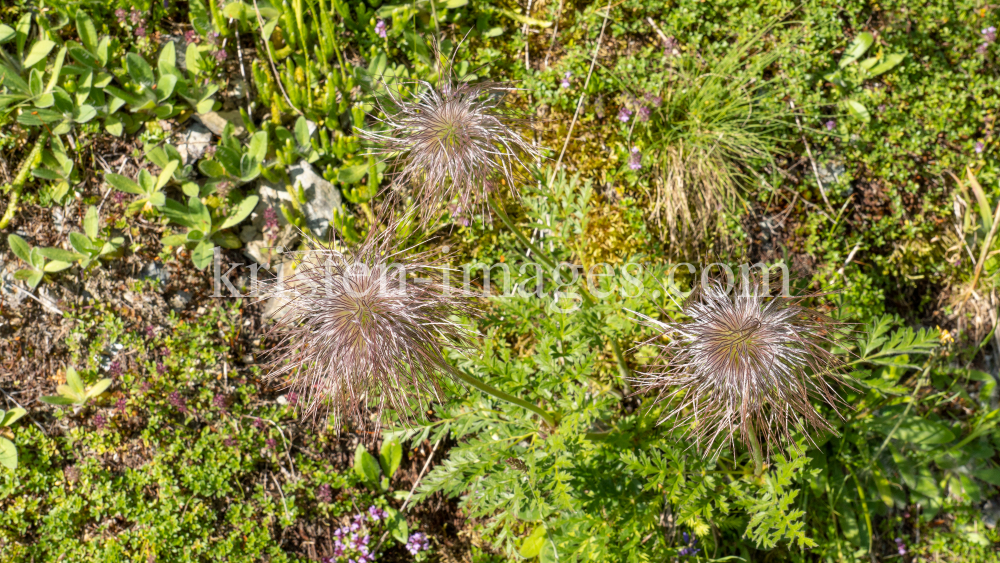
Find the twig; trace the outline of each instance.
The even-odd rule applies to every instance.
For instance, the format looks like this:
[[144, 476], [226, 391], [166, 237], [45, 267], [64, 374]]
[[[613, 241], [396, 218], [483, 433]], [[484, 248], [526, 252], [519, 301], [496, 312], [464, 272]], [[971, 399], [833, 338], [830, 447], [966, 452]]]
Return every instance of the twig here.
[[549, 180], [549, 184], [551, 184], [560, 165], [565, 153], [580, 112], [582, 105], [596, 62], [603, 39], [606, 24], [610, 14], [611, 4], [611, 0], [609, 0], [606, 7], [598, 42], [595, 48], [587, 77], [584, 84], [569, 128], [562, 148], [553, 171], [552, 175]]
[[837, 274], [842, 276], [844, 275], [845, 269], [847, 266], [853, 259], [856, 253], [860, 246], [861, 242], [859, 240], [856, 244], [847, 257], [842, 267], [838, 270]]
[[832, 207], [828, 199], [822, 182], [820, 178], [817, 165], [812, 155], [810, 146], [804, 134], [804, 131], [798, 115], [795, 111], [795, 106], [793, 101], [789, 101], [790, 106], [793, 111], [793, 114], [802, 139], [806, 149], [807, 155], [809, 159], [822, 197], [830, 213], [834, 213]]
[[657, 25], [651, 17], [647, 17], [646, 20], [650, 25], [653, 29], [659, 36], [664, 43], [666, 45], [670, 43], [669, 39]]
[[959, 307], [963, 306], [974, 290], [982, 271], [985, 262], [989, 254], [990, 247], [997, 231], [998, 223], [1000, 223], [1000, 203], [999, 201], [994, 214], [991, 228], [981, 248], [980, 257], [976, 265], [973, 278], [968, 289], [965, 293]]
[[557, 37], [559, 28], [559, 21], [560, 21], [563, 8], [563, 0], [560, 0], [554, 25], [549, 47], [546, 51], [546, 53], [542, 67], [543, 70], [547, 70], [549, 57]]

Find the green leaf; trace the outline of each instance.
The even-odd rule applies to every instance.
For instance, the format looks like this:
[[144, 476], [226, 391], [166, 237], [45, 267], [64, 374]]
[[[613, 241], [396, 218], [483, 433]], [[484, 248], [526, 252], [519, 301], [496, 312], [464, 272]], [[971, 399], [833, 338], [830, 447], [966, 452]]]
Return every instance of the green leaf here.
[[409, 538], [408, 524], [404, 515], [397, 510], [391, 507], [385, 509], [387, 516], [387, 528], [393, 538], [402, 544], [406, 544]]
[[148, 194], [137, 184], [132, 180], [122, 175], [111, 173], [106, 173], [105, 178], [106, 181], [118, 190], [123, 192], [143, 196]]
[[862, 120], [863, 122], [868, 123], [872, 120], [869, 112], [865, 106], [859, 102], [852, 100], [847, 100], [846, 103], [850, 113], [854, 116]]
[[105, 130], [110, 134], [117, 137], [121, 136], [123, 132], [123, 124], [120, 118], [116, 116], [109, 116], [105, 121]]
[[246, 7], [241, 1], [237, 0], [226, 5], [223, 9], [223, 15], [228, 18], [239, 20], [245, 19]]
[[48, 273], [54, 273], [62, 271], [72, 267], [73, 264], [70, 262], [58, 261], [51, 261], [44, 265], [43, 272]]
[[546, 540], [546, 531], [544, 525], [538, 525], [528, 537], [523, 540], [519, 549], [519, 554], [523, 557], [528, 559], [536, 557], [539, 555]]
[[882, 74], [894, 68], [904, 60], [905, 55], [895, 54], [891, 54], [886, 57], [885, 61], [871, 69], [868, 74], [869, 77], [874, 77]]
[[304, 116], [300, 116], [295, 123], [294, 132], [296, 143], [299, 147], [308, 147], [309, 145], [310, 135], [307, 121]]
[[995, 486], [1000, 487], [1000, 468], [991, 468], [972, 471], [974, 476]]
[[7, 238], [9, 246], [16, 256], [26, 263], [30, 264], [30, 259], [29, 257], [31, 249], [30, 245], [21, 237], [15, 234], [10, 234]]
[[67, 368], [66, 377], [67, 385], [72, 392], [78, 396], [85, 396], [85, 387], [82, 380], [76, 370], [71, 366]]
[[367, 485], [374, 489], [378, 489], [379, 473], [378, 464], [373, 456], [367, 452], [363, 444], [359, 444], [356, 450], [354, 464], [354, 471]]
[[93, 106], [85, 104], [80, 106], [73, 111], [73, 120], [77, 123], [83, 124], [88, 122], [97, 116], [97, 111]]
[[844, 68], [861, 57], [871, 46], [874, 42], [874, 38], [872, 34], [867, 32], [863, 32], [857, 36], [845, 52], [839, 64], [839, 68]]
[[94, 24], [90, 17], [81, 9], [77, 9], [76, 16], [75, 15], [77, 32], [84, 47], [91, 52], [96, 52], [98, 41], [97, 32]]
[[100, 380], [88, 389], [85, 397], [90, 398], [98, 396], [106, 390], [112, 383], [112, 379], [108, 378]]
[[16, 34], [14, 29], [4, 24], [0, 24], [0, 43], [4, 43], [14, 38]]
[[2, 410], [0, 410], [0, 426], [8, 427], [12, 426], [14, 422], [26, 415], [27, 411], [22, 408], [18, 407], [9, 410], [4, 414]]
[[182, 245], [186, 242], [187, 238], [184, 234], [171, 234], [164, 236], [161, 240], [161, 245], [167, 247], [174, 247]]
[[157, 179], [154, 190], [159, 190], [169, 182], [180, 163], [178, 160], [170, 160], [163, 168]]
[[402, 456], [402, 447], [397, 437], [384, 441], [380, 453], [379, 459], [383, 472], [390, 478], [392, 477], [400, 465]]
[[163, 215], [174, 222], [185, 227], [192, 228], [196, 228], [196, 222], [190, 210], [184, 205], [172, 199], [167, 198], [164, 203], [162, 210]]
[[194, 227], [206, 233], [211, 230], [212, 226], [211, 214], [207, 207], [196, 197], [190, 197], [188, 201], [188, 208], [190, 212], [190, 216], [195, 223]]
[[72, 398], [60, 396], [42, 396], [38, 398], [41, 402], [52, 405], [61, 406], [70, 405], [76, 402]]
[[57, 248], [43, 247], [38, 249], [38, 253], [51, 260], [71, 263], [76, 261], [83, 257], [83, 256], [77, 253]]
[[14, 443], [8, 439], [0, 436], [0, 464], [11, 470], [15, 470], [17, 466], [17, 451]]
[[157, 83], [155, 93], [159, 102], [165, 102], [173, 93], [178, 80], [176, 76], [172, 74], [163, 74]]
[[83, 256], [93, 256], [96, 252], [88, 238], [84, 234], [77, 232], [70, 232], [69, 237], [70, 243], [73, 248]]
[[193, 250], [191, 255], [194, 266], [199, 270], [204, 270], [207, 266], [211, 264], [214, 256], [214, 247], [209, 239], [204, 239]]
[[368, 163], [345, 167], [340, 170], [337, 178], [339, 182], [346, 184], [353, 184], [359, 182], [367, 173], [369, 168]]
[[220, 230], [235, 226], [244, 220], [253, 210], [257, 205], [259, 198], [257, 195], [252, 195], [245, 198], [231, 214], [226, 219], [218, 229]]
[[84, 231], [88, 238], [92, 240], [98, 238], [99, 222], [99, 218], [96, 206], [90, 206], [85, 215], [83, 222]]
[[159, 72], [161, 76], [169, 74], [173, 74], [176, 69], [176, 50], [174, 42], [166, 42], [161, 51], [157, 63]]
[[155, 84], [155, 78], [152, 69], [142, 56], [130, 51], [126, 56], [126, 67], [129, 74], [134, 81], [148, 88]]
[[55, 46], [54, 41], [42, 40], [35, 43], [31, 48], [22, 65], [26, 68], [31, 67], [40, 61], [46, 58], [51, 51]]
[[268, 145], [268, 135], [266, 131], [259, 131], [251, 137], [247, 154], [253, 158], [259, 163], [263, 162], [266, 156]]

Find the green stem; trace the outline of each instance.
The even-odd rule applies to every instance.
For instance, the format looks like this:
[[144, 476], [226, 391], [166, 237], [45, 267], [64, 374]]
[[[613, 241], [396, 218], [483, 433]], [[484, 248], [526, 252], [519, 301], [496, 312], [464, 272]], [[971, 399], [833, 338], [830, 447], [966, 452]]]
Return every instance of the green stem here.
[[490, 205], [507, 228], [518, 238], [521, 243], [534, 253], [537, 260], [539, 261], [551, 271], [556, 269], [555, 262], [540, 251], [513, 223], [504, 211], [501, 205], [494, 199], [490, 197]]
[[621, 386], [623, 395], [629, 395], [633, 392], [628, 381], [631, 376], [631, 373], [626, 363], [620, 346], [616, 338], [610, 338], [610, 342], [614, 353], [621, 380]]
[[751, 452], [755, 465], [755, 476], [759, 476], [763, 474], [763, 458], [760, 445], [756, 433], [756, 431], [751, 422], [748, 429], [748, 434], [751, 444]]
[[[14, 190], [11, 194], [7, 208], [0, 222], [0, 229], [6, 229], [16, 212], [19, 199], [24, 186], [37, 159], [44, 147], [48, 139], [49, 135], [48, 131], [42, 131], [39, 135], [34, 146], [24, 160], [11, 186]], [[10, 186], [3, 191], [10, 191]]]
[[481, 391], [498, 399], [506, 401], [526, 409], [536, 414], [550, 427], [555, 428], [557, 425], [553, 414], [529, 402], [504, 392], [461, 370], [455, 370], [456, 377]]

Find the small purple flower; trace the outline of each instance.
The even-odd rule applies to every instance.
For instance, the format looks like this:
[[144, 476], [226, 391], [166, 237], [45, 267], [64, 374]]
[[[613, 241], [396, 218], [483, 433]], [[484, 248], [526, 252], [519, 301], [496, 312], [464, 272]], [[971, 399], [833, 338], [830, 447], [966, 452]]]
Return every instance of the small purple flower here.
[[687, 532], [683, 532], [682, 535], [684, 540], [685, 546], [679, 551], [679, 555], [684, 556], [690, 556], [695, 555], [701, 551], [701, 549], [696, 547], [698, 542], [698, 538], [691, 538]]
[[907, 554], [906, 546], [902, 538], [895, 538], [895, 542], [897, 545], [897, 550], [899, 555], [902, 556]]
[[989, 44], [995, 42], [997, 38], [997, 31], [995, 26], [991, 26], [986, 28], [981, 31], [985, 41]]
[[982, 43], [976, 50], [977, 54], [982, 55], [986, 55], [986, 54], [988, 50], [988, 43]]
[[641, 159], [642, 157], [640, 149], [637, 147], [633, 147], [630, 153], [629, 164], [629, 168], [634, 171], [642, 168]]
[[836, 128], [836, 124], [835, 120], [830, 120], [825, 123], [827, 130], [831, 131]]
[[198, 33], [194, 30], [190, 30], [184, 33], [184, 41], [188, 44], [192, 43], [196, 43], [200, 40]]
[[188, 411], [186, 404], [186, 399], [177, 392], [174, 392], [169, 395], [168, 400], [179, 412], [186, 414]]
[[155, 327], [151, 325], [150, 325], [145, 328], [145, 333], [146, 337], [150, 339], [154, 338], [155, 334]]
[[668, 58], [672, 57], [676, 49], [677, 49], [678, 43], [674, 37], [668, 37], [664, 42], [664, 56]]
[[118, 360], [114, 360], [108, 367], [107, 372], [112, 378], [119, 377], [123, 374], [123, 369], [121, 364]]
[[230, 448], [235, 447], [239, 444], [238, 443], [236, 439], [229, 437], [230, 438], [225, 438], [223, 441], [223, 445]]
[[260, 418], [256, 418], [253, 423], [254, 428], [258, 429], [259, 430], [263, 430], [266, 426], [264, 420]]
[[387, 516], [386, 512], [377, 507], [373, 505], [368, 509], [369, 517], [374, 521], [379, 521]]
[[103, 430], [107, 422], [106, 418], [101, 414], [96, 414], [93, 418], [94, 427], [98, 430]]
[[628, 122], [633, 113], [634, 112], [623, 105], [619, 110], [617, 118], [622, 122]]
[[135, 32], [136, 36], [141, 38], [146, 36], [146, 30], [144, 26], [140, 26], [136, 28]]
[[115, 191], [112, 195], [112, 199], [114, 204], [119, 205], [124, 202], [127, 196], [124, 192]]
[[638, 111], [638, 117], [639, 121], [644, 122], [648, 122], [650, 118], [652, 110], [649, 106], [641, 106]]
[[663, 101], [662, 97], [647, 93], [644, 96], [645, 100], [650, 103], [653, 107], [657, 108], [661, 106]]
[[279, 225], [276, 211], [272, 207], [268, 207], [264, 212], [264, 227], [269, 230], [276, 229]]
[[125, 409], [126, 409], [127, 403], [126, 399], [120, 397], [116, 403], [114, 409], [119, 413], [124, 413]]
[[879, 104], [879, 105], [877, 108], [879, 113], [884, 113], [886, 109], [886, 105], [884, 104]]
[[385, 21], [381, 19], [379, 19], [376, 24], [374, 30], [377, 35], [384, 39], [387, 38], [387, 27]]
[[141, 12], [136, 9], [132, 9], [129, 15], [130, 20], [133, 25], [139, 24], [142, 20], [142, 16]]
[[226, 395], [221, 394], [214, 395], [212, 403], [214, 407], [224, 411], [226, 410], [228, 401]]
[[979, 141], [975, 144], [974, 149], [977, 154], [981, 154], [984, 150], [984, 144], [980, 141]]
[[274, 438], [269, 438], [265, 440], [265, 442], [266, 446], [270, 449], [274, 450], [277, 446], [276, 441]]
[[220, 36], [221, 35], [217, 32], [212, 31], [214, 32], [210, 32], [207, 36], [208, 40], [213, 44], [215, 44], [218, 40]]
[[293, 391], [289, 392], [286, 396], [286, 400], [290, 406], [294, 406], [297, 404], [298, 400], [298, 394]]
[[124, 25], [126, 20], [127, 14], [123, 9], [120, 8], [115, 11], [115, 15], [120, 25]]
[[167, 370], [165, 366], [162, 362], [157, 362], [156, 367], [157, 374], [161, 376], [165, 374]]
[[333, 501], [332, 489], [329, 484], [322, 484], [316, 491], [315, 495], [317, 500], [320, 502], [329, 504]]
[[217, 62], [224, 62], [227, 58], [227, 53], [224, 49], [220, 49], [211, 53]]
[[412, 555], [416, 555], [418, 552], [426, 550], [429, 548], [429, 542], [424, 533], [418, 532], [410, 536], [405, 547]]
[[571, 76], [572, 78], [572, 73], [568, 71], [564, 74], [560, 84], [562, 88], [569, 88], [571, 84], [570, 81]]

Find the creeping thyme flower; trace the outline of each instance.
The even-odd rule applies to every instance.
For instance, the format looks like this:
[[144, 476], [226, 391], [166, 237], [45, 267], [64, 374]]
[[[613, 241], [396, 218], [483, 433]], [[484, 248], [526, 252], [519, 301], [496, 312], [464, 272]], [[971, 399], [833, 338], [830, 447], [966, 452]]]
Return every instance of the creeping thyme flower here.
[[385, 116], [379, 119], [381, 130], [359, 131], [360, 136], [373, 144], [371, 152], [389, 157], [394, 181], [400, 184], [410, 184], [415, 191], [416, 206], [425, 222], [436, 216], [441, 207], [456, 198], [462, 208], [485, 208], [491, 188], [501, 182], [514, 192], [522, 170], [522, 156], [533, 159], [539, 155], [538, 150], [514, 129], [528, 122], [503, 105], [503, 100], [512, 89], [497, 82], [453, 83], [448, 78], [439, 89], [424, 81], [400, 84], [398, 89], [418, 91], [414, 100], [406, 99], [390, 87], [386, 96], [376, 100], [378, 108]]
[[272, 450], [276, 449], [277, 445], [276, 440], [273, 438], [269, 438], [265, 440], [265, 443], [268, 449], [272, 449]]
[[198, 33], [194, 30], [188, 30], [184, 35], [184, 40], [186, 44], [195, 43], [199, 42], [199, 37]]
[[154, 338], [155, 334], [155, 327], [151, 325], [148, 325], [145, 329], [145, 334], [148, 339], [150, 339]]
[[642, 156], [639, 147], [633, 147], [630, 153], [629, 164], [629, 168], [634, 171], [642, 168], [641, 161]]
[[139, 24], [142, 20], [142, 13], [136, 9], [132, 9], [129, 16], [130, 20], [133, 25]]
[[830, 120], [825, 123], [826, 128], [831, 131], [836, 127], [836, 123], [834, 120]]
[[317, 500], [320, 502], [329, 504], [333, 501], [332, 489], [329, 484], [322, 484], [317, 490], [315, 494]]
[[374, 505], [369, 507], [368, 511], [370, 519], [373, 521], [378, 521], [386, 517], [387, 513]]
[[902, 538], [895, 538], [895, 542], [897, 546], [897, 551], [900, 556], [906, 555], [907, 551], [905, 543]]
[[619, 121], [624, 122], [628, 122], [632, 115], [633, 111], [624, 106], [622, 106], [619, 111], [617, 117]]
[[980, 141], [979, 141], [975, 144], [974, 149], [977, 154], [981, 154], [984, 150], [984, 144]]
[[157, 362], [156, 367], [157, 374], [162, 376], [167, 372], [165, 365], [161, 362]]
[[988, 43], [982, 43], [982, 44], [978, 46], [976, 50], [977, 54], [981, 55], [985, 55], [987, 53], [989, 45]]
[[225, 49], [220, 49], [213, 52], [213, 56], [217, 62], [222, 62], [226, 60], [228, 55]]
[[223, 439], [223, 445], [230, 448], [235, 447], [239, 444], [238, 443], [236, 439], [230, 437]]
[[135, 32], [136, 36], [141, 38], [146, 36], [146, 30], [144, 26], [140, 26], [136, 28]]
[[183, 414], [186, 414], [188, 411], [186, 404], [186, 399], [177, 392], [173, 392], [168, 396], [168, 400], [177, 410]]
[[264, 299], [272, 297], [283, 303], [277, 314], [280, 318], [271, 330], [277, 341], [268, 377], [282, 380], [297, 396], [297, 401], [307, 415], [330, 411], [337, 422], [345, 418], [364, 419], [366, 405], [370, 404], [379, 412], [389, 406], [405, 419], [419, 409], [428, 395], [439, 396], [437, 376], [455, 372], [444, 358], [445, 346], [463, 350], [471, 347], [471, 333], [451, 318], [471, 313], [472, 293], [448, 285], [443, 277], [446, 269], [439, 256], [430, 252], [414, 253], [397, 247], [394, 224], [381, 231], [373, 226], [364, 242], [345, 249], [329, 249], [310, 239], [308, 249], [295, 254], [300, 264], [293, 276], [264, 286]]
[[569, 88], [571, 84], [570, 83], [570, 78], [572, 77], [572, 73], [568, 71], [564, 74], [563, 80], [562, 78], [561, 83], [561, 87], [564, 88]]
[[755, 444], [776, 445], [797, 429], [805, 433], [809, 427], [834, 432], [833, 427], [816, 410], [811, 401], [816, 398], [836, 409], [842, 402], [827, 380], [842, 366], [835, 356], [823, 347], [844, 329], [839, 323], [802, 305], [803, 296], [773, 296], [760, 279], [751, 279], [747, 276], [737, 280], [731, 296], [721, 283], [711, 282], [683, 311], [690, 321], [665, 323], [640, 314], [648, 326], [655, 328], [660, 333], [649, 341], [660, 348], [659, 362], [636, 378], [639, 391], [656, 392], [656, 402], [676, 402], [673, 409], [660, 422], [673, 418], [680, 424], [691, 424], [689, 432], [707, 453], [721, 442], [735, 448], [734, 436], [751, 448]]
[[120, 8], [115, 11], [115, 15], [120, 25], [125, 25], [127, 16], [126, 11]]
[[649, 106], [644, 105], [639, 107], [638, 112], [638, 117], [639, 121], [644, 122], [648, 122], [651, 116], [652, 110]]
[[661, 106], [663, 101], [662, 97], [653, 94], [647, 93], [644, 96], [645, 99], [652, 107], [657, 108]]
[[379, 19], [376, 24], [374, 30], [377, 35], [383, 39], [387, 38], [387, 27], [385, 21], [381, 19]]
[[121, 376], [123, 372], [123, 369], [120, 361], [116, 360], [111, 362], [107, 369], [107, 373], [113, 378]]
[[226, 410], [228, 402], [227, 397], [222, 394], [215, 394], [212, 401], [213, 406], [221, 410]]
[[997, 31], [995, 26], [991, 26], [980, 31], [982, 35], [987, 44], [995, 42], [997, 37]]
[[105, 416], [101, 414], [96, 414], [93, 418], [94, 427], [98, 430], [103, 430], [107, 422]]
[[415, 555], [421, 551], [427, 550], [429, 547], [429, 542], [426, 537], [426, 535], [420, 532], [416, 532], [410, 536], [405, 546], [407, 550], [411, 555]]

